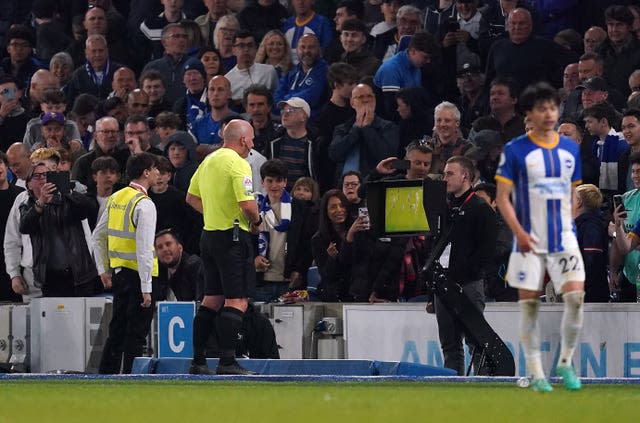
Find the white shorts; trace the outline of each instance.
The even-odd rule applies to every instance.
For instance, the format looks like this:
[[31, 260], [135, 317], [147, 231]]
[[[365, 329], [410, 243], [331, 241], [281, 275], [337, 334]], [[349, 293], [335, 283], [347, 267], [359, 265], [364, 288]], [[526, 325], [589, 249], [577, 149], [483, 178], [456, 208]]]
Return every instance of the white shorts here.
[[545, 274], [545, 270], [548, 272], [556, 292], [562, 292], [562, 287], [566, 282], [575, 281], [585, 281], [585, 275], [583, 259], [579, 250], [573, 250], [556, 253], [540, 254], [530, 252], [526, 253], [512, 252], [509, 261], [506, 278], [510, 286], [517, 289], [521, 289], [533, 291], [542, 291]]

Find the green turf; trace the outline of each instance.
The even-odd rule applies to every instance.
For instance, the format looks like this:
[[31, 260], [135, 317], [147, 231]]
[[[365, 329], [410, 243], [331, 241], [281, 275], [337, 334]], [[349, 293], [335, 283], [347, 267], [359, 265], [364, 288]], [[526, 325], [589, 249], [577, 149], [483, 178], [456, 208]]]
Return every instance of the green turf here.
[[0, 385], [0, 422], [173, 422], [180, 423], [203, 422], [240, 422], [247, 423], [274, 422], [322, 422], [327, 423], [350, 422], [518, 422], [543, 421], [548, 423], [563, 422], [601, 422], [616, 423], [638, 421], [640, 390], [637, 386], [587, 386], [580, 392], [568, 392], [559, 384], [551, 394], [538, 394], [511, 384], [462, 384], [408, 383], [263, 383], [207, 381], [199, 382], [79, 381], [2, 381]]

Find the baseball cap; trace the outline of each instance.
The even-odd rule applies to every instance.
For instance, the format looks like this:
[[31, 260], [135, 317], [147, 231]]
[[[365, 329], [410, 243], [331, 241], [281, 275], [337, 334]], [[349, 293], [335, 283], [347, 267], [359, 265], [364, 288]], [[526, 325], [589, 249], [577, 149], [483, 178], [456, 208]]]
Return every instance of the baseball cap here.
[[56, 122], [60, 124], [60, 125], [64, 125], [65, 121], [65, 116], [61, 113], [51, 112], [47, 112], [42, 115], [41, 120], [41, 125], [45, 125], [51, 122]]
[[601, 77], [597, 76], [588, 79], [576, 87], [582, 89], [588, 89], [594, 91], [603, 91], [608, 92], [608, 85], [606, 81]]
[[302, 108], [308, 117], [310, 116], [310, 107], [307, 102], [303, 99], [298, 97], [292, 97], [285, 101], [280, 101], [277, 105], [278, 109], [281, 109], [285, 105], [296, 108]]
[[193, 57], [188, 59], [185, 63], [184, 67], [184, 71], [185, 73], [189, 70], [195, 70], [201, 73], [201, 74], [206, 81], [206, 72], [204, 67], [202, 63], [198, 58]]
[[461, 76], [468, 73], [482, 73], [480, 58], [475, 54], [469, 54], [464, 57], [459, 63], [460, 63], [457, 69], [457, 75]]

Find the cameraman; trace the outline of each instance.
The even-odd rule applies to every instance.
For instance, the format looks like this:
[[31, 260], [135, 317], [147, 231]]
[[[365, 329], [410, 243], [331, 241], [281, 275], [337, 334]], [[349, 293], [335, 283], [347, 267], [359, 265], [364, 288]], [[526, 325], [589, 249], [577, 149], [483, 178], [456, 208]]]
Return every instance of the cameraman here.
[[30, 236], [33, 250], [33, 268], [35, 284], [42, 288], [43, 297], [87, 297], [97, 293], [98, 283], [98, 274], [87, 241], [90, 236], [88, 223], [86, 219], [91, 210], [88, 197], [73, 191], [67, 186], [68, 192], [59, 192], [59, 188], [53, 182], [47, 180], [49, 172], [56, 170], [60, 157], [54, 149], [42, 148], [33, 153], [32, 160], [36, 163], [27, 181], [29, 199], [20, 206], [20, 233]]
[[[463, 292], [481, 312], [484, 308], [484, 279], [491, 262], [497, 239], [497, 221], [495, 213], [485, 201], [475, 195], [472, 188], [474, 169], [472, 162], [465, 157], [455, 156], [447, 160], [444, 170], [444, 179], [449, 197], [450, 223], [449, 243], [439, 258], [440, 265], [444, 268], [448, 283], [461, 286]], [[464, 327], [462, 323], [440, 300], [436, 291], [435, 302], [435, 311], [438, 324], [440, 341], [443, 352], [445, 367], [456, 370], [459, 375], [464, 375], [464, 352], [462, 342]], [[470, 344], [468, 338], [465, 343]]]

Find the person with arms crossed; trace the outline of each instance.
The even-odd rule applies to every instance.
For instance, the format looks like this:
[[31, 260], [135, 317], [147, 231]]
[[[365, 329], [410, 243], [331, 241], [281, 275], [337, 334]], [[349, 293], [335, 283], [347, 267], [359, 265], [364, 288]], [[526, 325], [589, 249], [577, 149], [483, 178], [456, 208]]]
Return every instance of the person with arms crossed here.
[[528, 371], [533, 376], [532, 389], [538, 392], [550, 392], [554, 390], [546, 379], [542, 366], [540, 347], [540, 337], [537, 319], [545, 271], [548, 271], [555, 288], [563, 293], [564, 309], [561, 327], [561, 348], [556, 373], [562, 377], [565, 387], [569, 390], [581, 389], [581, 382], [576, 376], [571, 362], [583, 320], [584, 284], [585, 277], [584, 266], [576, 236], [572, 210], [572, 199], [575, 195], [575, 187], [581, 183], [581, 169], [579, 147], [574, 141], [558, 134], [554, 129], [559, 116], [559, 97], [556, 90], [544, 82], [526, 88], [520, 101], [532, 130], [528, 133], [514, 139], [505, 146], [496, 176], [497, 186], [497, 205], [505, 221], [515, 235], [515, 247], [510, 256], [507, 274], [508, 283], [519, 290], [519, 303], [521, 311], [520, 330]]
[[206, 364], [205, 352], [207, 339], [215, 324], [221, 355], [216, 374], [255, 374], [240, 366], [235, 359], [236, 345], [241, 328], [243, 316], [248, 307], [248, 292], [255, 279], [253, 245], [249, 231], [256, 233], [262, 222], [254, 196], [251, 167], [245, 159], [253, 146], [254, 130], [249, 122], [233, 119], [223, 130], [223, 146], [205, 158], [192, 178], [186, 198], [187, 203], [204, 215], [204, 226], [200, 246], [205, 275], [205, 295], [194, 319], [194, 358], [189, 370], [189, 374], [213, 374]]

